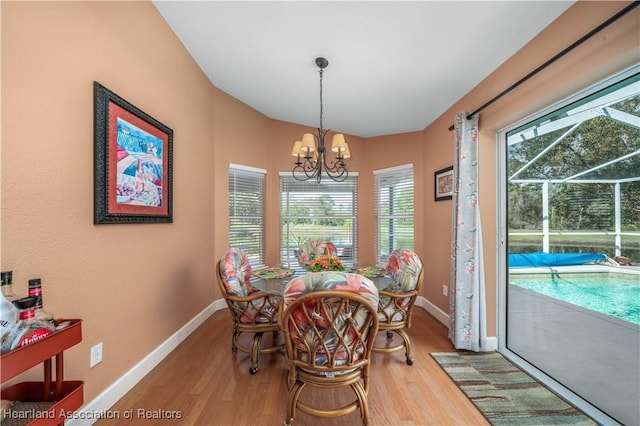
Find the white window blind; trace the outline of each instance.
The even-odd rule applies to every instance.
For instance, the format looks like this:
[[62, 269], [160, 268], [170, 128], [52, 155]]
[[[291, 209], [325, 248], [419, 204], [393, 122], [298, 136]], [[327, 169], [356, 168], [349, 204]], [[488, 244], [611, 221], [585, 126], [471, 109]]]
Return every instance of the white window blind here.
[[409, 164], [382, 170], [374, 171], [375, 185], [376, 251], [379, 265], [385, 265], [389, 255], [394, 249], [401, 248], [414, 249], [414, 186], [413, 165]]
[[264, 266], [265, 262], [265, 185], [266, 171], [239, 165], [229, 164], [229, 247], [242, 248], [247, 254], [252, 267]]
[[296, 255], [297, 250], [306, 239], [320, 239], [334, 243], [338, 250], [338, 254], [345, 266], [352, 266], [357, 258], [357, 174], [351, 174], [344, 182], [335, 182], [326, 177], [320, 184], [313, 180], [301, 182], [296, 180], [289, 174], [281, 174], [280, 179], [281, 261], [282, 265], [296, 269], [298, 265]]

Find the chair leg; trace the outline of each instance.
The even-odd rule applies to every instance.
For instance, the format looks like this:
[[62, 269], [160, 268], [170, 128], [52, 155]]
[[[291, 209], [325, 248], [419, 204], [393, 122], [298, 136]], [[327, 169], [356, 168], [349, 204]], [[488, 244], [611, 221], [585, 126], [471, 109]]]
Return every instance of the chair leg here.
[[298, 400], [303, 388], [305, 385], [303, 382], [297, 381], [295, 383], [291, 388], [288, 393], [288, 400], [289, 398], [287, 409], [287, 418], [285, 421], [285, 425], [290, 426], [293, 422]]
[[261, 345], [262, 334], [260, 331], [259, 333], [255, 333], [253, 339], [252, 343], [250, 361], [251, 359], [251, 365], [249, 369], [250, 374], [256, 374], [258, 370], [258, 363]]
[[296, 382], [297, 378], [294, 368], [290, 368], [289, 371], [287, 381], [287, 389], [289, 390], [293, 387]]
[[411, 356], [411, 344], [410, 339], [408, 335], [404, 329], [398, 329], [396, 331], [403, 340], [403, 342], [404, 340], [406, 361], [407, 365], [413, 365], [413, 359]]
[[363, 373], [362, 377], [363, 387], [365, 394], [369, 395], [368, 394], [370, 386], [369, 377], [369, 372], [370, 364], [367, 364], [367, 365], [363, 367]]
[[364, 426], [368, 426], [369, 413], [367, 397], [365, 389], [362, 386], [360, 382], [356, 382], [351, 385], [357, 397], [361, 413], [362, 422]]
[[239, 331], [235, 330], [234, 329], [231, 340], [231, 349], [233, 354], [236, 354], [237, 352], [237, 347], [236, 342], [240, 333]]

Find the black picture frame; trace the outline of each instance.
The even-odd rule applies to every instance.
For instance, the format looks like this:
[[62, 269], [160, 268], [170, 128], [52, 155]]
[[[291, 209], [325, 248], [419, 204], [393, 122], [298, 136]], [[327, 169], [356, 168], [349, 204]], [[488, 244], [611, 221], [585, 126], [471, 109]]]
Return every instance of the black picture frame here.
[[434, 201], [451, 200], [453, 195], [454, 186], [453, 175], [453, 166], [450, 166], [439, 170], [434, 173]]
[[93, 85], [94, 97], [94, 224], [173, 223], [173, 131], [168, 127], [102, 85], [95, 81]]

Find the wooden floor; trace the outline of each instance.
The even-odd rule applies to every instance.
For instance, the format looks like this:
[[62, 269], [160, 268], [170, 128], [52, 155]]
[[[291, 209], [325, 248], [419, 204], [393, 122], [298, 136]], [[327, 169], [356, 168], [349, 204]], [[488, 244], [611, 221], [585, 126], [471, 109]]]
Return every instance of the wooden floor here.
[[[249, 375], [248, 355], [240, 352], [233, 356], [230, 348], [231, 322], [227, 309], [216, 312], [128, 393], [109, 410], [120, 419], [103, 419], [95, 423], [99, 426], [116, 425], [200, 425], [204, 426], [227, 425], [282, 425], [286, 415], [286, 383], [287, 367], [282, 352], [261, 357], [258, 374]], [[429, 355], [430, 352], [450, 352], [454, 350], [447, 338], [447, 328], [418, 306], [414, 312], [413, 326], [409, 331], [413, 346], [414, 365], [407, 366], [403, 350], [390, 354], [374, 353], [372, 357], [371, 380], [369, 399], [371, 425], [489, 425], [486, 420]], [[313, 403], [334, 405], [352, 400], [350, 389], [336, 391], [306, 387], [300, 399]], [[293, 425], [359, 425], [360, 421], [358, 412], [338, 418], [318, 418], [297, 411]], [[264, 335], [263, 344], [271, 344], [271, 336]], [[380, 332], [377, 342], [385, 343], [385, 336]], [[124, 419], [124, 412], [132, 413], [131, 420]]]

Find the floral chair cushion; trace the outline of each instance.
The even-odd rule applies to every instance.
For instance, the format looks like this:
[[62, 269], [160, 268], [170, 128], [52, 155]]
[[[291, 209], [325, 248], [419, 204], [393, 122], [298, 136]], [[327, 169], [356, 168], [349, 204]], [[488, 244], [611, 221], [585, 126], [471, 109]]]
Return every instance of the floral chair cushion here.
[[224, 280], [225, 287], [228, 293], [237, 296], [246, 296], [254, 292], [253, 288], [251, 287], [250, 280], [252, 273], [252, 269], [246, 253], [242, 249], [230, 248], [224, 255], [221, 260], [221, 274]]
[[267, 323], [275, 323], [277, 320], [277, 307], [280, 298], [274, 295], [264, 294], [264, 297], [256, 297], [257, 290], [253, 289], [250, 282], [252, 271], [251, 266], [248, 261], [247, 254], [241, 249], [232, 248], [227, 251], [221, 260], [220, 265], [220, 270], [224, 283], [224, 287], [229, 295], [240, 297], [254, 296], [245, 300], [229, 300], [230, 306], [237, 321], [244, 324]]
[[337, 255], [337, 248], [333, 243], [321, 240], [309, 240], [301, 245], [298, 256], [298, 261], [301, 267], [307, 267], [316, 257], [327, 254]]
[[[392, 284], [385, 290], [392, 293], [407, 293], [416, 289], [423, 266], [420, 258], [416, 253], [411, 250], [405, 249], [396, 249], [391, 254], [385, 268], [392, 280]], [[393, 299], [388, 296], [381, 296], [379, 302], [379, 309], [378, 316], [381, 321], [387, 322], [389, 319], [394, 322], [398, 322], [405, 321], [409, 315], [408, 310], [411, 297]]]
[[[374, 283], [363, 275], [334, 271], [322, 271], [324, 272], [309, 273], [291, 280], [287, 285], [284, 292], [282, 310], [284, 311], [294, 301], [301, 296], [308, 293], [321, 290], [331, 290], [352, 292], [362, 296], [376, 308], [378, 301], [378, 291]], [[309, 326], [305, 324], [306, 317], [302, 309], [313, 309], [316, 301], [310, 301], [303, 307], [299, 306], [291, 312], [296, 324], [289, 327], [291, 338], [295, 344], [299, 359], [305, 362], [309, 362], [308, 348], [314, 347], [318, 336], [314, 334], [306, 334], [302, 340], [298, 330], [304, 330]], [[347, 333], [341, 338], [344, 328], [352, 317], [353, 312], [345, 313], [345, 317], [333, 321], [334, 330], [326, 330], [332, 326], [326, 323], [326, 319], [318, 312], [314, 311], [314, 323], [325, 337], [325, 344], [328, 351], [335, 351], [338, 345], [347, 345], [356, 337]], [[344, 346], [344, 349], [338, 349], [334, 357], [336, 365], [344, 364], [350, 352]], [[315, 352], [314, 365], [324, 365], [328, 362], [327, 352], [321, 349]], [[356, 324], [363, 324], [369, 312], [360, 309], [353, 318]], [[358, 347], [355, 352], [355, 361], [364, 354], [364, 347]], [[324, 331], [328, 331], [325, 335]]]
[[396, 249], [391, 254], [385, 268], [392, 280], [392, 284], [388, 290], [397, 293], [403, 293], [411, 291], [415, 289], [417, 285], [420, 273], [423, 267], [421, 260], [417, 254], [411, 250], [405, 249]]

